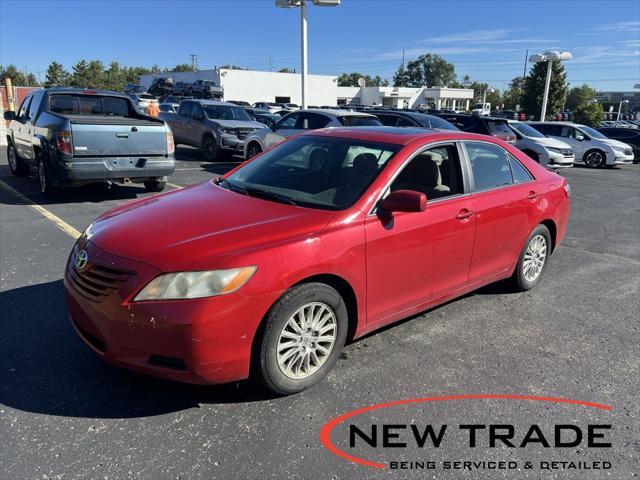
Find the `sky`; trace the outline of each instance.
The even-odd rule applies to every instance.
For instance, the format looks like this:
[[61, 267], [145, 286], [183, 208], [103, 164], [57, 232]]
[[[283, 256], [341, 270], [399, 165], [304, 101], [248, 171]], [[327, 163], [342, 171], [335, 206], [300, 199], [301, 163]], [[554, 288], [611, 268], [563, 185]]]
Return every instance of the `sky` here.
[[[391, 80], [402, 60], [403, 49], [407, 62], [425, 53], [436, 53], [455, 65], [458, 80], [465, 75], [503, 91], [511, 79], [523, 73], [525, 52], [538, 53], [548, 49], [572, 52], [574, 58], [565, 65], [571, 85], [586, 83], [599, 90], [631, 90], [640, 80], [640, 2], [636, 0], [486, 0], [449, 1], [426, 0], [342, 0], [341, 5], [333, 8], [308, 6], [309, 73], [337, 75], [354, 71]], [[43, 80], [48, 64], [53, 60], [59, 61], [68, 69], [80, 59], [100, 59], [106, 64], [115, 60], [126, 66], [170, 66], [191, 61], [190, 54], [197, 54], [199, 69], [229, 64], [260, 70], [294, 68], [300, 70], [300, 9], [275, 9], [274, 0], [104, 0], [0, 0], [0, 64], [25, 68]]]

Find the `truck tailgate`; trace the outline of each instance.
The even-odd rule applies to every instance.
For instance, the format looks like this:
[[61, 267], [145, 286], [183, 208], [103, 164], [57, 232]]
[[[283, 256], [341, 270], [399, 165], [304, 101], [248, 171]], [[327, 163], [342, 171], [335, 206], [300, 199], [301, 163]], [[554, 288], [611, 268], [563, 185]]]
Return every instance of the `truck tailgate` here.
[[71, 126], [72, 131], [73, 153], [75, 157], [116, 156], [125, 156], [132, 157], [165, 155], [167, 151], [166, 131], [163, 124], [152, 125], [147, 122], [143, 125], [124, 125], [112, 124], [106, 125], [82, 123], [76, 123], [72, 121]]

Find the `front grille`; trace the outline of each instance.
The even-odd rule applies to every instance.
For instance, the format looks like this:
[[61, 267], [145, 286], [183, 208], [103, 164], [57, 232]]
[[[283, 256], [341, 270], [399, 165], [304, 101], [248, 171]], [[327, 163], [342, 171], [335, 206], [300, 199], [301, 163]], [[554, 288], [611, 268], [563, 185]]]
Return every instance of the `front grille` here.
[[240, 128], [235, 130], [236, 135], [239, 139], [243, 139], [248, 135], [254, 131], [254, 129], [250, 128]]
[[92, 264], [88, 269], [81, 272], [75, 266], [73, 260], [69, 264], [67, 269], [70, 282], [73, 288], [80, 294], [90, 300], [99, 303], [107, 296], [117, 289], [123, 283], [135, 273], [99, 264]]
[[562, 149], [561, 152], [563, 156], [568, 157], [573, 156], [573, 151], [570, 149]]

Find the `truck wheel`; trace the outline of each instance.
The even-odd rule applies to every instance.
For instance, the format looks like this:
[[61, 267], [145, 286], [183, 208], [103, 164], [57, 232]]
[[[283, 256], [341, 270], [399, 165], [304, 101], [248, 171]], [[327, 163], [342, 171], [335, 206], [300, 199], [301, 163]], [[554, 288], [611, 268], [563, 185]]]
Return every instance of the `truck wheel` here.
[[52, 177], [49, 165], [42, 153], [39, 153], [37, 158], [38, 160], [38, 176], [40, 185], [40, 189], [41, 193], [48, 197], [54, 196], [59, 193], [59, 189], [52, 185]]
[[144, 182], [145, 190], [148, 192], [162, 192], [166, 185], [166, 181], [154, 180], [150, 181]]
[[219, 149], [215, 138], [211, 135], [205, 135], [203, 138], [202, 149], [204, 156], [207, 161], [215, 161], [219, 153]]
[[29, 174], [29, 166], [20, 159], [11, 141], [8, 142], [7, 151], [8, 161], [10, 169], [13, 175], [19, 176], [23, 176]]

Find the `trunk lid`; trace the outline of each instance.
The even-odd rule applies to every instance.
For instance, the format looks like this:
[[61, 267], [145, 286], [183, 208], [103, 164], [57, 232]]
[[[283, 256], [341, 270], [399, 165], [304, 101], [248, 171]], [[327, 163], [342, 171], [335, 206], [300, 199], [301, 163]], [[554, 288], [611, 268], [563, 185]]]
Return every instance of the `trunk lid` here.
[[105, 124], [99, 123], [95, 117], [89, 122], [85, 123], [71, 120], [71, 124], [73, 144], [73, 153], [74, 157], [113, 156], [158, 156], [167, 154], [167, 143], [166, 132], [163, 124], [143, 121], [138, 121], [136, 125], [129, 121], [123, 121]]

